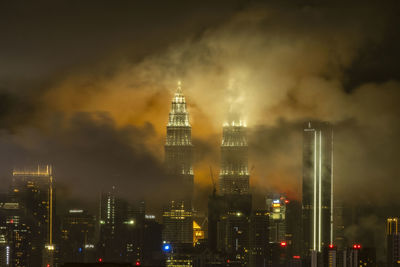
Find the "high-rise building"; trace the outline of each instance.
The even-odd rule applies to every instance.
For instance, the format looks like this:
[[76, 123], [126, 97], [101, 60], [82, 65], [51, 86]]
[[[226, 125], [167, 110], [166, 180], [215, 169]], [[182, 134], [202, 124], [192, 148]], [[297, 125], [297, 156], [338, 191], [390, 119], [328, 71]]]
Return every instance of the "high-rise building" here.
[[[182, 91], [181, 84], [179, 81], [178, 87], [173, 97], [167, 127], [165, 150], [165, 162], [168, 173], [179, 187], [175, 191], [177, 196], [170, 200], [168, 206], [165, 206], [163, 213], [163, 230], [162, 235], [163, 241], [173, 244], [174, 247], [183, 246], [193, 247], [193, 211], [192, 202], [194, 186], [194, 177], [192, 165], [193, 149], [191, 138], [191, 127], [185, 97]], [[173, 253], [169, 258], [178, 257], [176, 248]]]
[[133, 205], [118, 197], [115, 187], [111, 190], [102, 194], [101, 200], [100, 217], [99, 224], [100, 232], [98, 248], [99, 257], [106, 261], [123, 262], [142, 262], [143, 252], [142, 253], [143, 243], [143, 232], [145, 216], [145, 211], [144, 202], [140, 201], [137, 205]]
[[7, 241], [6, 236], [3, 232], [2, 234], [0, 230], [0, 267], [6, 267], [10, 266], [11, 261], [10, 260], [10, 247]]
[[86, 262], [95, 261], [95, 217], [91, 215], [86, 211], [81, 209], [71, 209], [62, 217], [61, 230], [60, 257], [62, 262]]
[[399, 266], [400, 264], [400, 245], [399, 218], [395, 217], [393, 218], [388, 218], [387, 221], [386, 233], [387, 245], [387, 266], [390, 267], [395, 266]]
[[[221, 164], [218, 195], [214, 192], [212, 196], [209, 200], [208, 207], [209, 211], [208, 222], [209, 245], [211, 250], [221, 252], [229, 261], [231, 265], [246, 266], [249, 260], [250, 238], [250, 222], [252, 202], [252, 198], [249, 192], [248, 151], [246, 125], [244, 121], [239, 119], [232, 113], [230, 118], [228, 119], [229, 123], [225, 123], [223, 127], [223, 133], [221, 147]], [[259, 221], [254, 218], [254, 222]], [[252, 240], [254, 245], [256, 241]]]
[[303, 243], [303, 250], [304, 256], [308, 257], [312, 256], [314, 260], [319, 259], [324, 247], [328, 247], [333, 241], [333, 174], [332, 170], [333, 166], [333, 133], [331, 125], [327, 123], [314, 123], [308, 122], [304, 128], [303, 135], [303, 172], [302, 193]]
[[275, 243], [279, 243], [283, 241], [288, 241], [286, 236], [287, 232], [286, 206], [289, 202], [286, 197], [279, 194], [270, 194], [266, 199], [267, 209], [270, 215], [269, 218], [269, 242]]
[[54, 266], [54, 258], [55, 246], [53, 242], [53, 232], [55, 208], [54, 202], [55, 196], [55, 187], [54, 178], [51, 165], [45, 166], [38, 166], [37, 169], [17, 169], [13, 170], [13, 179], [11, 191], [13, 201], [17, 202], [27, 211], [28, 224], [32, 234], [31, 241], [29, 262], [35, 266]]
[[249, 247], [249, 267], [267, 266], [269, 231], [268, 227], [269, 225], [269, 218], [270, 216], [268, 210], [257, 210], [252, 213], [250, 220], [250, 224]]
[[247, 129], [245, 122], [234, 117], [230, 122], [224, 124], [223, 129], [223, 133], [221, 147], [221, 165], [219, 181], [219, 192], [221, 195], [232, 194], [249, 194], [249, 182], [248, 159]]
[[161, 266], [164, 261], [163, 255], [160, 249], [162, 245], [162, 225], [156, 221], [155, 215], [146, 214], [145, 219], [143, 233], [144, 237], [143, 244], [143, 266]]
[[32, 263], [31, 254], [31, 246], [30, 244], [32, 239], [31, 224], [26, 215], [26, 210], [22, 208], [17, 202], [9, 202], [0, 202], [0, 237], [4, 235], [5, 242], [4, 247], [5, 251], [2, 252], [1, 260], [5, 252], [6, 256], [5, 261], [7, 265], [5, 266], [28, 266]]
[[175, 202], [179, 202], [184, 201], [184, 205], [185, 209], [191, 211], [192, 209], [192, 201], [194, 181], [194, 177], [192, 165], [192, 161], [193, 147], [191, 137], [191, 127], [189, 119], [189, 114], [187, 109], [185, 97], [183, 94], [180, 82], [173, 98], [167, 126], [167, 131], [165, 149], [165, 163], [168, 171], [172, 178], [176, 180], [177, 184], [181, 184], [181, 188], [177, 189], [178, 199], [174, 199]]
[[183, 202], [177, 203], [172, 201], [170, 206], [164, 211], [163, 216], [163, 225], [164, 227], [162, 235], [163, 241], [174, 244], [189, 244], [193, 245], [193, 216], [192, 212], [187, 210], [183, 205]]
[[229, 261], [238, 265], [239, 266], [247, 266], [248, 262], [249, 240], [250, 233], [249, 232], [250, 223], [249, 225], [249, 216], [239, 211], [235, 212], [229, 212], [229, 211], [222, 214], [218, 223], [218, 250], [224, 253]]

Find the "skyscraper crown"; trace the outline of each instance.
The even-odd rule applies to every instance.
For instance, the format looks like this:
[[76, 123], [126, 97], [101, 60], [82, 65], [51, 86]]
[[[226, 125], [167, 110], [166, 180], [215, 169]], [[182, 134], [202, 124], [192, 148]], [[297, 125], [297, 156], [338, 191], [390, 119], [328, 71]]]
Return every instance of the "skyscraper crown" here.
[[171, 110], [169, 114], [169, 117], [168, 126], [183, 126], [190, 127], [189, 119], [189, 115], [187, 110], [185, 97], [183, 94], [180, 81], [179, 83], [178, 81], [178, 86], [176, 91], [172, 100]]

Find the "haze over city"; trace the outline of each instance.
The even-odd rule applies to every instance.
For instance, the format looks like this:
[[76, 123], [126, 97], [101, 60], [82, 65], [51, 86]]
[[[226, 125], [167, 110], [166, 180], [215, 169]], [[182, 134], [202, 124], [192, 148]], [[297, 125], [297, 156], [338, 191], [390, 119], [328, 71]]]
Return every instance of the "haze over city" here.
[[[52, 164], [57, 186], [57, 213], [80, 206], [96, 213], [101, 192], [115, 186], [121, 196], [129, 201], [144, 200], [151, 213], [161, 216], [161, 206], [178, 194], [181, 181], [172, 178], [164, 166], [166, 131], [172, 100], [180, 82], [186, 102], [192, 128], [194, 188], [193, 208], [203, 214], [207, 213], [207, 201], [213, 190], [210, 168], [216, 181], [220, 173], [222, 128], [233, 113], [238, 114], [247, 125], [249, 178], [253, 207], [264, 208], [266, 195], [279, 192], [296, 201], [302, 200], [303, 154], [303, 128], [306, 121], [329, 122], [333, 129], [333, 175], [334, 201], [348, 207], [363, 206], [361, 225], [350, 225], [344, 232], [347, 237], [356, 237], [372, 246], [384, 241], [385, 217], [399, 216], [400, 187], [398, 158], [400, 129], [400, 74], [398, 70], [400, 41], [398, 30], [400, 22], [398, 1], [264, 1], [230, 1], [200, 2], [168, 1], [146, 2], [71, 1], [31, 3], [2, 1], [0, 8], [0, 191], [5, 192], [10, 188], [13, 168]], [[374, 238], [366, 237], [359, 228], [374, 234]], [[378, 257], [385, 258], [383, 249], [377, 248]]]

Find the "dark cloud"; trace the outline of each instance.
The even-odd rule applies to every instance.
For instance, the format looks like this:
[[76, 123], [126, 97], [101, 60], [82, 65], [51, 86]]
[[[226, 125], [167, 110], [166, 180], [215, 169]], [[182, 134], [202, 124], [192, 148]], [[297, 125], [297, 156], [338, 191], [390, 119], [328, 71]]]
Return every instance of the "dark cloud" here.
[[[118, 128], [112, 119], [105, 113], [92, 114], [88, 113], [78, 113], [69, 118], [59, 114], [46, 129], [27, 128], [14, 135], [3, 132], [0, 145], [2, 152], [0, 170], [4, 186], [10, 180], [10, 169], [14, 167], [18, 168], [50, 163], [54, 166], [55, 177], [60, 188], [61, 195], [71, 200], [75, 198], [88, 202], [98, 199], [100, 192], [109, 190], [112, 186], [116, 186], [120, 195], [131, 201], [145, 199], [149, 201], [150, 205], [162, 205], [161, 201], [179, 193], [172, 190], [178, 186], [174, 180], [165, 173], [162, 164], [145, 145], [146, 140], [155, 134], [152, 124], [147, 124], [142, 127], [128, 126]], [[67, 201], [61, 197], [60, 202]]]
[[95, 197], [100, 189], [118, 183], [122, 194], [133, 199], [132, 192], [147, 192], [143, 196], [157, 202], [169, 194], [162, 167], [163, 145], [171, 93], [178, 79], [182, 79], [191, 117], [196, 155], [195, 171], [197, 206], [206, 209], [202, 203], [211, 190], [209, 169], [211, 165], [217, 180], [221, 126], [232, 107], [248, 121], [250, 149], [251, 184], [257, 187], [257, 195], [261, 196], [269, 191], [283, 191], [296, 198], [300, 198], [302, 122], [309, 119], [331, 121], [335, 128], [335, 194], [346, 202], [363, 203], [367, 198], [388, 206], [397, 197], [399, 171], [397, 160], [400, 129], [398, 125], [400, 92], [398, 64], [400, 60], [398, 26], [400, 22], [398, 1], [323, 1], [236, 1], [205, 3], [163, 1], [147, 3], [98, 1], [43, 3], [0, 2], [0, 80], [1, 176], [8, 182], [11, 167], [39, 162], [53, 162], [64, 196]]

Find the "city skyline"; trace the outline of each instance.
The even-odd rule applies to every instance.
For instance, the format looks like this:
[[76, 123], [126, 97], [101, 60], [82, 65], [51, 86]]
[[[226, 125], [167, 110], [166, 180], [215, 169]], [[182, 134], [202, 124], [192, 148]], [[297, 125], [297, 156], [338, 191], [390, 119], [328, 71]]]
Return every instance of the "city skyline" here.
[[[400, 6], [396, 1], [374, 2], [345, 2], [283, 1], [266, 3], [253, 1], [219, 1], [215, 4], [171, 2], [154, 4], [138, 3], [109, 4], [105, 0], [94, 3], [0, 4], [0, 30], [3, 34], [0, 44], [0, 186], [0, 193], [7, 193], [13, 181], [13, 169], [42, 165], [51, 165], [57, 185], [56, 213], [64, 213], [72, 209], [85, 209], [93, 214], [97, 213], [99, 196], [114, 186], [120, 197], [130, 203], [145, 201], [147, 211], [156, 215], [156, 221], [162, 221], [162, 207], [181, 193], [182, 181], [175, 178], [179, 166], [172, 166], [176, 146], [180, 146], [172, 136], [180, 131], [171, 129], [181, 122], [184, 129], [186, 151], [178, 165], [184, 162], [186, 179], [194, 189], [190, 196], [190, 206], [200, 214], [207, 214], [209, 197], [214, 191], [249, 192], [252, 210], [265, 209], [265, 196], [278, 193], [291, 201], [304, 202], [304, 156], [303, 135], [304, 123], [329, 122], [334, 132], [332, 173], [333, 201], [328, 207], [315, 197], [321, 209], [340, 210], [346, 228], [340, 235], [365, 244], [383, 243], [386, 217], [399, 217], [400, 186], [398, 157], [400, 129], [398, 121], [400, 114], [400, 74], [398, 70], [400, 38], [398, 32]], [[231, 150], [241, 150], [241, 171], [229, 169], [229, 145], [224, 145], [226, 138], [237, 131], [243, 133], [243, 143]], [[256, 217], [262, 227], [265, 219], [260, 211]], [[240, 172], [241, 186], [237, 177], [227, 177]], [[336, 230], [332, 226], [329, 242]]]

